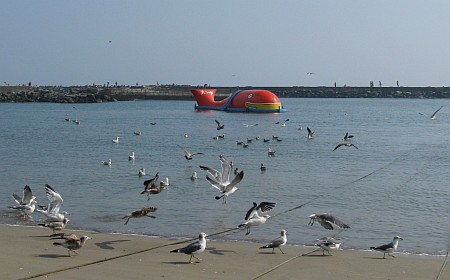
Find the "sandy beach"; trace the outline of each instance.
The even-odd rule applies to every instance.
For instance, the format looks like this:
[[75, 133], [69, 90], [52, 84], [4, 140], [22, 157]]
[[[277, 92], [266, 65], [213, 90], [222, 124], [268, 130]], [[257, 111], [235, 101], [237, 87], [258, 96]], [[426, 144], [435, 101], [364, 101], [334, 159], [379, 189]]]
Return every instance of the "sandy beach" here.
[[0, 279], [154, 279], [158, 278], [171, 279], [346, 279], [450, 279], [450, 269], [448, 265], [443, 266], [445, 258], [441, 256], [417, 256], [398, 254], [396, 258], [389, 257], [382, 259], [383, 254], [378, 252], [345, 250], [334, 251], [332, 256], [323, 256], [321, 250], [306, 256], [301, 255], [313, 251], [315, 247], [299, 246], [283, 246], [284, 255], [278, 250], [273, 254], [271, 249], [265, 250], [258, 249], [262, 244], [246, 242], [228, 242], [208, 240], [206, 251], [199, 255], [201, 262], [188, 264], [189, 256], [184, 254], [168, 253], [172, 250], [187, 245], [187, 240], [171, 240], [155, 237], [75, 231], [78, 236], [85, 235], [92, 237], [75, 256], [69, 257], [67, 249], [60, 246], [54, 246], [49, 238], [52, 231], [45, 228], [10, 226], [0, 225], [2, 251], [1, 258], [2, 267], [0, 275]]

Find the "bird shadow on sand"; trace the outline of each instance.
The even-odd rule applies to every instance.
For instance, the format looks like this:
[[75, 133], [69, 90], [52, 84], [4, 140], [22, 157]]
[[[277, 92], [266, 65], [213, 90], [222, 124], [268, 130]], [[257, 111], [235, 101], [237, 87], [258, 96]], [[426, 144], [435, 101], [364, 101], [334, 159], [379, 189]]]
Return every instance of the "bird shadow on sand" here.
[[39, 255], [35, 255], [35, 257], [48, 258], [52, 259], [61, 258], [69, 258], [69, 255], [67, 254], [63, 255], [59, 254], [37, 254]]
[[205, 249], [207, 250], [207, 251], [212, 254], [219, 255], [225, 255], [225, 253], [236, 252], [233, 250], [220, 250], [214, 247], [209, 247]]
[[127, 242], [132, 241], [130, 240], [114, 240], [112, 241], [98, 242], [94, 244], [102, 249], [112, 250], [115, 249], [112, 245], [116, 243]]
[[201, 263], [197, 261], [196, 262], [190, 263], [187, 261], [175, 261], [173, 262], [161, 262], [164, 264], [179, 265], [191, 265]]
[[269, 251], [271, 252], [267, 251], [265, 252], [263, 251], [262, 251], [257, 254], [266, 255], [270, 255], [283, 254], [280, 252], [275, 252]]

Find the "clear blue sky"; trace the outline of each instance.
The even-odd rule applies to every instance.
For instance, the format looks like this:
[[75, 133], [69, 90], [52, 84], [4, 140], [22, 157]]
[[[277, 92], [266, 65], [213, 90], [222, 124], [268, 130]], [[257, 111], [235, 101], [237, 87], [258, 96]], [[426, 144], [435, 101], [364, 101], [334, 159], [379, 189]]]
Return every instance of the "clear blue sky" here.
[[214, 1], [210, 0], [101, 1], [91, 0], [65, 1], [3, 0], [0, 7], [0, 82], [11, 84], [31, 83], [37, 85], [73, 85], [117, 83], [131, 85], [138, 84], [177, 84], [227, 86], [331, 86], [336, 82], [338, 86], [369, 86], [369, 81], [380, 82], [385, 86], [395, 86], [397, 79], [401, 86], [450, 86], [450, 0], [415, 1], [405, 0], [296, 0], [289, 1], [243, 0]]

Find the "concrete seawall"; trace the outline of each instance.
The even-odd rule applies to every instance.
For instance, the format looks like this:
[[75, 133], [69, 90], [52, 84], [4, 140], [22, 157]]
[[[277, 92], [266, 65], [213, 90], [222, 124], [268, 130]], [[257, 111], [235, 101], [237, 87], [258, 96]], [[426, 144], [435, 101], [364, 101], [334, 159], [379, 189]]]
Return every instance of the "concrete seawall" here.
[[[17, 86], [0, 86], [0, 102], [42, 102], [65, 103], [87, 103], [119, 101], [138, 100], [194, 100], [190, 90], [196, 88], [195, 86], [181, 85], [156, 86], [152, 85], [151, 86], [129, 87], [125, 86], [119, 87], [75, 86], [68, 87], [56, 86], [43, 86], [39, 87]], [[281, 98], [450, 98], [450, 87], [238, 87], [212, 87], [217, 89], [216, 99], [222, 99], [238, 89], [265, 89], [273, 92]]]

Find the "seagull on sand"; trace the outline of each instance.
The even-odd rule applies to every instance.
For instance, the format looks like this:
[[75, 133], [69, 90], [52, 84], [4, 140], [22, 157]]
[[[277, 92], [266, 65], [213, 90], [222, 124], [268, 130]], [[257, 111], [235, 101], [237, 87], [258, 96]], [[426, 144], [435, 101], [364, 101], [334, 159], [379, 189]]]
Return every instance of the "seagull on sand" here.
[[117, 136], [116, 138], [112, 140], [113, 143], [118, 144], [119, 142], [119, 138], [121, 137]]
[[145, 217], [156, 218], [155, 216], [147, 215], [151, 212], [154, 212], [158, 209], [154, 207], [146, 207], [148, 208], [143, 208], [132, 212], [123, 217], [122, 219], [126, 219], [127, 217], [126, 223], [125, 221], [124, 225], [127, 225], [131, 217], [132, 218], [136, 218]]
[[71, 252], [75, 253], [77, 255], [79, 254], [74, 250], [78, 250], [83, 247], [83, 246], [87, 240], [92, 239], [92, 238], [87, 236], [83, 236], [79, 238], [76, 237], [76, 235], [69, 235], [61, 238], [56, 238], [59, 239], [64, 239], [64, 242], [54, 242], [53, 245], [57, 246], [61, 246], [67, 248], [68, 250], [69, 257], [71, 256]]
[[18, 204], [15, 206], [10, 206], [9, 208], [21, 211], [24, 214], [28, 217], [31, 217], [36, 208], [36, 198], [32, 193], [31, 188], [27, 185], [26, 184], [23, 190], [23, 196], [21, 197], [13, 193], [13, 197], [15, 201]]
[[333, 250], [339, 249], [342, 243], [343, 243], [340, 239], [336, 239], [332, 237], [324, 237], [319, 239], [318, 239], [316, 244], [314, 245], [321, 248], [323, 252], [323, 255], [325, 255], [325, 251], [327, 251], [330, 256], [332, 256], [331, 255], [330, 251]]
[[312, 226], [316, 220], [318, 221], [320, 225], [322, 225], [325, 229], [332, 230], [334, 229], [332, 224], [334, 224], [341, 228], [350, 228], [350, 227], [335, 216], [330, 214], [324, 213], [320, 213], [318, 214], [312, 214], [308, 216], [310, 220], [308, 224]]
[[314, 131], [312, 131], [308, 126], [307, 128], [308, 136], [307, 134], [308, 138], [308, 139], [312, 139], [314, 136]]
[[383, 259], [387, 253], [390, 256], [394, 257], [396, 256], [390, 254], [393, 253], [396, 251], [397, 251], [399, 241], [404, 239], [398, 236], [395, 236], [392, 242], [388, 244], [383, 245], [376, 247], [370, 247], [370, 249], [381, 252], [383, 252]]
[[39, 223], [38, 225], [52, 229], [55, 234], [57, 230], [63, 230], [66, 226], [67, 224], [70, 220], [66, 218], [65, 218], [61, 221], [56, 221], [48, 220], [43, 223]]
[[272, 216], [268, 215], [259, 216], [258, 211], [259, 209], [263, 213], [270, 211], [275, 205], [277, 203], [265, 202], [261, 202], [259, 205], [255, 202], [253, 202], [253, 205], [247, 212], [244, 219], [244, 223], [239, 225], [238, 227], [241, 228], [245, 227], [247, 230], [246, 235], [250, 234], [250, 227], [263, 224]]
[[187, 148], [183, 147], [182, 147], [178, 145], [183, 151], [185, 154], [185, 158], [188, 160], [192, 160], [194, 155], [203, 155], [203, 153], [199, 152], [196, 153], [192, 153], [187, 150]]
[[217, 125], [217, 130], [225, 129], [224, 128], [224, 124], [222, 124], [217, 120], [215, 120], [215, 121]]
[[189, 255], [190, 255], [189, 263], [191, 263], [192, 258], [199, 260], [197, 261], [201, 261], [202, 260], [194, 255], [201, 253], [205, 250], [206, 246], [206, 238], [207, 234], [203, 232], [199, 234], [199, 240], [190, 244], [185, 247], [177, 249], [170, 251], [172, 253], [183, 253]]
[[260, 249], [270, 248], [274, 249], [272, 251], [273, 254], [276, 247], [277, 248], [283, 253], [281, 254], [286, 254], [281, 250], [281, 246], [284, 246], [287, 242], [287, 231], [283, 229], [282, 231], [281, 229], [281, 236], [278, 238], [272, 241], [268, 244], [264, 246], [260, 247]]
[[207, 170], [207, 174], [206, 178], [209, 183], [215, 188], [219, 190], [223, 194], [219, 196], [215, 196], [216, 201], [223, 198], [223, 203], [227, 203], [227, 197], [238, 189], [236, 186], [242, 179], [244, 175], [244, 171], [240, 171], [234, 178], [230, 183], [229, 177], [231, 170], [231, 166], [229, 162], [225, 160], [225, 158], [220, 154], [220, 160], [222, 164], [222, 173], [216, 170], [205, 166], [199, 166], [203, 170]]
[[68, 212], [64, 211], [60, 213], [60, 209], [62, 204], [63, 204], [63, 199], [61, 195], [53, 189], [50, 185], [46, 184], [45, 187], [46, 195], [49, 201], [49, 203], [47, 207], [40, 207], [43, 209], [35, 209], [39, 212], [45, 215], [48, 219], [48, 221], [63, 222], [65, 218], [65, 216], [70, 214]]
[[135, 160], [135, 153], [133, 152], [129, 155], [128, 159], [131, 161]]
[[[430, 119], [435, 120], [436, 118], [436, 114], [444, 107], [442, 106], [436, 110], [430, 117]], [[427, 115], [423, 113], [418, 113], [425, 116], [427, 116]]]
[[343, 146], [346, 147], [353, 147], [357, 149], [359, 149], [352, 143], [341, 143], [337, 145], [332, 151], [334, 151], [338, 149], [338, 148]]

